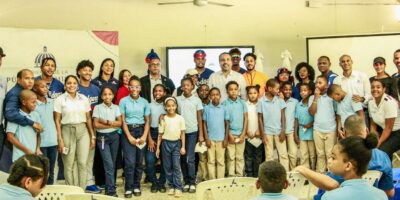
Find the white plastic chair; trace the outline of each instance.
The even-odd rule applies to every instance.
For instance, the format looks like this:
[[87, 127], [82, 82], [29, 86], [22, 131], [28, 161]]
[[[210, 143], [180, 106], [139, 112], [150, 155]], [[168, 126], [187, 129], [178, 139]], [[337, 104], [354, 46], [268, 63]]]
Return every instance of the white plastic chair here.
[[381, 177], [382, 173], [382, 172], [375, 170], [368, 170], [367, 173], [362, 176], [362, 178], [368, 180], [368, 182], [369, 182], [371, 186], [373, 186], [375, 182], [379, 181]]
[[81, 188], [76, 186], [62, 185], [47, 185], [42, 191], [36, 198], [36, 199], [41, 200], [65, 200], [65, 195], [70, 194], [84, 194], [84, 190]]
[[114, 197], [98, 194], [66, 194], [65, 196], [65, 200], [125, 200], [121, 198]]
[[260, 194], [262, 192], [256, 188], [256, 182], [257, 178], [243, 177], [235, 177], [231, 178], [227, 178], [205, 181], [197, 185], [196, 190], [196, 200], [220, 200], [224, 199], [233, 200], [237, 200], [250, 199]]
[[287, 188], [282, 191], [282, 193], [291, 195], [298, 198], [299, 199], [310, 199], [310, 185], [311, 183], [301, 174], [297, 172], [288, 172], [287, 175], [287, 179], [289, 184]]
[[7, 183], [7, 181], [9, 174], [2, 171], [0, 171], [0, 184]]

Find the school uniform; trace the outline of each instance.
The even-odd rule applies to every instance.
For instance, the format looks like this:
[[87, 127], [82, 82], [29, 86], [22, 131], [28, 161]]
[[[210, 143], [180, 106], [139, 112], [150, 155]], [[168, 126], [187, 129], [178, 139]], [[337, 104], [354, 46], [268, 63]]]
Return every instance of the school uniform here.
[[[50, 83], [48, 85], [47, 83], [48, 89], [48, 97], [52, 99], [56, 99], [59, 96], [64, 93], [64, 84], [60, 81], [57, 79], [53, 77]], [[42, 80], [41, 74], [40, 76], [35, 77], [35, 80]]]
[[168, 115], [164, 116], [164, 120], [160, 123], [159, 128], [159, 134], [162, 134], [161, 152], [163, 156], [161, 157], [167, 180], [170, 188], [180, 190], [182, 191], [182, 185], [181, 178], [182, 180], [180, 161], [180, 155], [181, 157], [180, 151], [182, 147], [181, 138], [181, 131], [185, 131], [185, 121], [183, 117], [177, 114], [173, 117], [169, 117]]
[[119, 80], [115, 79], [117, 78], [112, 77], [111, 76], [109, 80], [105, 80], [100, 76], [99, 76], [92, 80], [91, 79], [91, 83], [97, 86], [98, 88], [109, 87], [111, 88], [114, 94], [116, 94], [119, 86], [120, 85]]
[[[127, 96], [121, 100], [119, 105], [121, 113], [125, 115], [125, 121], [128, 127], [130, 133], [135, 139], [139, 139], [143, 134], [145, 122], [145, 117], [150, 115], [149, 103], [143, 98], [139, 97], [135, 101], [131, 96]], [[122, 144], [124, 160], [125, 184], [125, 191], [133, 191], [133, 189], [140, 189], [140, 184], [142, 173], [143, 153], [144, 155], [143, 149], [139, 149], [137, 146], [130, 144], [130, 143], [124, 132], [122, 135]]]
[[4, 184], [0, 185], [0, 195], [2, 200], [16, 200], [14, 199], [23, 200], [35, 200], [35, 199], [30, 192], [20, 187], [8, 184]]
[[[36, 151], [37, 143], [37, 135], [38, 133], [30, 126], [24, 126], [11, 122], [10, 121], [7, 125], [7, 129], [6, 130], [7, 134], [14, 134], [15, 138], [23, 145], [27, 148], [33, 153], [37, 152]], [[25, 111], [20, 110], [19, 114], [30, 119], [31, 120], [40, 124], [41, 124], [41, 122], [39, 114], [35, 112], [27, 113], [23, 112]], [[12, 154], [12, 160], [13, 162], [25, 154], [22, 150], [18, 149], [14, 144]]]
[[229, 119], [229, 115], [227, 110], [225, 106], [219, 103], [217, 106], [211, 103], [204, 107], [203, 117], [203, 121], [207, 123], [207, 129], [208, 137], [211, 143], [211, 147], [207, 151], [207, 157], [208, 159], [207, 164], [208, 176], [210, 180], [218, 178], [224, 178], [225, 174], [225, 149], [223, 146], [223, 142], [225, 138], [225, 121]]
[[286, 138], [287, 148], [289, 160], [289, 168], [292, 169], [296, 167], [297, 159], [297, 151], [298, 147], [295, 141], [294, 136], [294, 129], [295, 111], [298, 100], [294, 98], [290, 97], [285, 103], [286, 103], [285, 115], [286, 123], [286, 130], [285, 128], [286, 134]]
[[[90, 137], [87, 126], [86, 113], [91, 111], [90, 106], [89, 99], [82, 94], [76, 93], [76, 97], [71, 97], [67, 92], [57, 97], [54, 103], [54, 112], [61, 113], [61, 129], [64, 145], [68, 150], [67, 154], [62, 154], [62, 160], [63, 158], [65, 180], [67, 185], [72, 185], [76, 184], [83, 188], [86, 186], [87, 176], [87, 162], [89, 154], [90, 144]], [[75, 160], [77, 162], [78, 172], [77, 180], [74, 183], [73, 168]]]
[[185, 120], [185, 125], [186, 129], [185, 133], [185, 142], [186, 154], [182, 156], [181, 163], [182, 161], [182, 172], [185, 185], [195, 185], [196, 180], [195, 165], [195, 154], [194, 150], [197, 142], [198, 136], [198, 123], [197, 112], [203, 110], [202, 102], [199, 98], [193, 95], [186, 97], [182, 95], [177, 97], [178, 107], [178, 111]]
[[314, 118], [310, 114], [308, 110], [309, 110], [309, 106], [304, 104], [302, 100], [301, 103], [300, 101], [296, 106], [295, 117], [298, 121], [298, 132], [300, 143], [300, 165], [304, 166], [310, 169], [315, 169], [315, 164], [316, 160], [315, 153], [315, 146], [313, 138], [313, 127], [309, 128], [304, 128], [304, 125], [306, 125], [312, 122], [313, 122]]
[[356, 114], [357, 111], [363, 110], [362, 103], [358, 102], [354, 102], [352, 99], [352, 95], [351, 93], [347, 93], [341, 102], [337, 102], [337, 114], [340, 116], [341, 120], [341, 124], [344, 129], [344, 123], [347, 118], [352, 115]]
[[[333, 100], [326, 94], [321, 94], [317, 102], [317, 110], [314, 116], [314, 123], [313, 136], [315, 144], [317, 156], [316, 169], [317, 172], [324, 173], [327, 168], [327, 162], [331, 156], [332, 150], [337, 141], [337, 125], [336, 121], [335, 110]], [[313, 104], [314, 96], [313, 94], [309, 99], [308, 105], [309, 107]]]
[[[230, 123], [229, 126], [229, 134], [238, 139], [243, 131], [244, 125], [244, 115], [247, 114], [247, 106], [244, 100], [243, 100], [238, 97], [235, 101], [229, 98], [222, 103], [226, 107], [228, 114]], [[229, 177], [239, 176], [243, 176], [244, 162], [244, 154], [245, 142], [240, 143], [236, 143], [232, 144], [228, 143], [227, 150], [227, 168]]]
[[44, 156], [45, 156], [49, 159], [50, 169], [48, 180], [47, 184], [52, 185], [54, 182], [54, 169], [57, 156], [58, 145], [57, 136], [57, 132], [53, 116], [54, 106], [54, 100], [46, 97], [46, 102], [44, 102], [37, 100], [35, 111], [38, 113], [41, 119], [43, 130], [41, 134], [41, 138], [40, 149]]
[[368, 180], [362, 179], [350, 179], [352, 180], [347, 180], [342, 183], [341, 183], [339, 188], [325, 193], [322, 197], [322, 200], [326, 200], [349, 199], [361, 199], [368, 200], [366, 199], [381, 200], [387, 200], [388, 198], [386, 194], [381, 190], [374, 187], [370, 186]]
[[290, 195], [279, 193], [263, 193], [258, 196], [252, 199], [253, 200], [297, 200], [299, 199]]
[[259, 101], [257, 105], [257, 112], [262, 114], [263, 120], [264, 131], [266, 135], [268, 142], [265, 148], [266, 160], [273, 160], [273, 148], [275, 143], [279, 156], [279, 161], [284, 167], [288, 172], [289, 168], [289, 164], [286, 143], [286, 141], [280, 142], [279, 139], [279, 135], [281, 131], [282, 126], [281, 125], [281, 120], [282, 118], [281, 113], [282, 109], [286, 109], [286, 104], [283, 100], [276, 96], [274, 96], [272, 100], [267, 99], [264, 95]]
[[[198, 182], [200, 182], [208, 180], [209, 177], [207, 167], [208, 158], [207, 157], [207, 151], [202, 153], [198, 152], [198, 165], [197, 178]], [[205, 109], [205, 107], [209, 104], [202, 103], [203, 107], [203, 109]], [[203, 119], [202, 119], [203, 121], [205, 120]], [[204, 114], [204, 110], [203, 111]]]
[[[116, 159], [118, 151], [119, 141], [119, 135], [116, 128], [107, 128], [105, 129], [96, 129], [96, 133], [97, 137], [96, 138], [97, 148], [99, 149], [100, 155], [102, 159], [105, 172], [105, 180], [106, 184], [105, 186], [106, 194], [115, 194], [116, 192], [115, 174], [116, 168]], [[108, 107], [105, 103], [101, 103], [103, 104], [96, 105], [94, 109], [92, 117], [99, 119], [112, 121], [116, 121], [117, 118], [121, 116], [121, 114], [118, 106], [114, 104], [109, 105]]]

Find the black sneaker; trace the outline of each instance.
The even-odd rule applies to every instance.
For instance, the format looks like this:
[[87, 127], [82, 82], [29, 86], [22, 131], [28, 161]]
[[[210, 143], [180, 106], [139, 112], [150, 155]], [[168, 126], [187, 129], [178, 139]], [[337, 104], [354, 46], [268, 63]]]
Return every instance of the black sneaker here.
[[164, 193], [166, 193], [166, 187], [163, 185], [162, 185], [158, 187], [159, 191], [159, 192]]
[[139, 189], [134, 189], [133, 191], [133, 195], [136, 196], [141, 196], [141, 190]]
[[131, 190], [127, 190], [126, 192], [125, 190], [124, 197], [127, 198], [132, 198], [132, 191]]
[[158, 192], [158, 188], [156, 184], [152, 184], [151, 189], [151, 193], [157, 193]]
[[118, 197], [117, 193], [113, 192], [105, 194], [108, 196], [117, 197]]
[[145, 184], [150, 182], [150, 180], [149, 176], [146, 175], [144, 181]]

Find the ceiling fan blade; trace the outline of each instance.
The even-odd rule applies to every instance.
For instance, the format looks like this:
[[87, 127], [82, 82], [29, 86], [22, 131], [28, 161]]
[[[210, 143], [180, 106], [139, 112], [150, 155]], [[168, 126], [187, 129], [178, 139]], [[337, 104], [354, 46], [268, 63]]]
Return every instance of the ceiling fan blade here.
[[217, 2], [214, 2], [208, 1], [208, 4], [221, 6], [230, 7], [234, 5], [221, 3]]
[[178, 2], [166, 2], [158, 3], [158, 5], [169, 5], [182, 4], [193, 3], [193, 1], [182, 1]]

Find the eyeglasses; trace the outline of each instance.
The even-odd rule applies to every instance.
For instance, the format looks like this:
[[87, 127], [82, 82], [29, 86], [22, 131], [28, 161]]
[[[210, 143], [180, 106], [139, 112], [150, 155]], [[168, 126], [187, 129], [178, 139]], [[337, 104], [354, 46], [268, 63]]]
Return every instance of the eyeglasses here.
[[161, 65], [160, 63], [152, 63], [148, 65], [152, 67], [157, 67]]
[[141, 89], [141, 86], [128, 86], [128, 89], [131, 90], [136, 89], [137, 90]]

